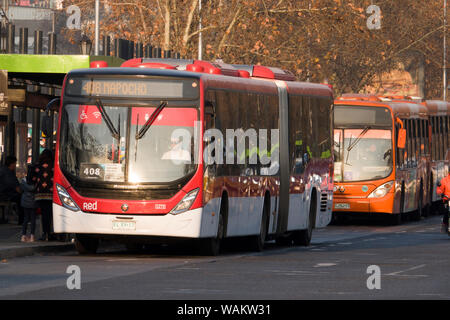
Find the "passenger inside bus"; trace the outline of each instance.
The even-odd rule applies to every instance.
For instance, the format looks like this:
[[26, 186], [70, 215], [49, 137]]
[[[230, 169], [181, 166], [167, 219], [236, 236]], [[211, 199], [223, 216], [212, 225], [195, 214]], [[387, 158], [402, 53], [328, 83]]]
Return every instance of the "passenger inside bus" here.
[[168, 151], [164, 153], [161, 159], [164, 160], [181, 161], [186, 162], [190, 162], [191, 160], [191, 156], [190, 152], [184, 149], [183, 146], [183, 142], [181, 139], [172, 137], [170, 141], [169, 147]]

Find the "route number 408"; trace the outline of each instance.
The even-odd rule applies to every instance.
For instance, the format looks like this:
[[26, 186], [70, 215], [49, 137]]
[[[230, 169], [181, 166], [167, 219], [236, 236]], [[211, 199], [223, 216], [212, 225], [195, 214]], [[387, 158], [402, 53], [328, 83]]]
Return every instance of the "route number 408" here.
[[83, 170], [84, 175], [89, 176], [100, 176], [100, 168], [85, 168], [84, 172]]

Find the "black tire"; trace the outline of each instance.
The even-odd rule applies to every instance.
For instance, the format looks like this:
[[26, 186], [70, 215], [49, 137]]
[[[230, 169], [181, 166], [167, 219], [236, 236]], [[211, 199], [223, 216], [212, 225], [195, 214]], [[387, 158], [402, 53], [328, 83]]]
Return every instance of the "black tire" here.
[[400, 213], [397, 214], [393, 214], [389, 216], [389, 223], [392, 225], [401, 225], [402, 221], [402, 217], [404, 213], [404, 202], [405, 198], [404, 185], [403, 183], [402, 187], [400, 205]]
[[265, 202], [260, 227], [260, 233], [256, 236], [251, 237], [250, 243], [252, 251], [253, 250], [259, 252], [263, 251], [264, 247], [264, 245], [268, 232], [268, 213], [269, 209], [266, 200]]
[[222, 210], [221, 210], [218, 227], [217, 236], [214, 238], [201, 239], [201, 254], [207, 256], [215, 256], [219, 255], [221, 246], [221, 242], [224, 236], [224, 230], [225, 232], [224, 223], [224, 214], [222, 214]]
[[95, 254], [97, 251], [99, 243], [99, 239], [81, 234], [76, 234], [75, 243], [76, 250], [77, 250], [80, 255], [93, 254]]
[[309, 246], [312, 238], [312, 234], [315, 222], [315, 221], [317, 202], [315, 195], [314, 195], [311, 202], [309, 213], [309, 220], [308, 227], [306, 230], [302, 230], [296, 231], [293, 233], [293, 241], [294, 245], [307, 246]]
[[125, 244], [127, 251], [134, 252], [140, 252], [144, 251], [144, 244], [140, 243], [132, 243], [134, 242], [127, 243], [129, 242], [125, 243]]
[[401, 225], [402, 221], [402, 214], [400, 213], [396, 214], [393, 214], [389, 216], [390, 220], [390, 224], [395, 226], [400, 225]]

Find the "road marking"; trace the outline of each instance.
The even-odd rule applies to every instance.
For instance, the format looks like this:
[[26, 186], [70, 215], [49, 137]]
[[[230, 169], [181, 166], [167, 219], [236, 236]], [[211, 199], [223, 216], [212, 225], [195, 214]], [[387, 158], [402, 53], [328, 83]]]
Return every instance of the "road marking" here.
[[[395, 272], [389, 273], [390, 274], [386, 274], [384, 275], [391, 276], [395, 276], [400, 274], [401, 273], [407, 272], [409, 271], [416, 270], [422, 268], [426, 266], [426, 264], [421, 264], [423, 265], [419, 265], [408, 269]], [[423, 276], [425, 275], [421, 275], [419, 276]]]
[[314, 266], [315, 268], [320, 267], [328, 267], [335, 266], [338, 264], [336, 263], [319, 263]]
[[312, 275], [318, 275], [329, 274], [329, 272], [311, 271], [292, 270], [266, 270], [266, 272], [270, 272], [275, 273], [278, 275], [289, 275], [293, 276]]

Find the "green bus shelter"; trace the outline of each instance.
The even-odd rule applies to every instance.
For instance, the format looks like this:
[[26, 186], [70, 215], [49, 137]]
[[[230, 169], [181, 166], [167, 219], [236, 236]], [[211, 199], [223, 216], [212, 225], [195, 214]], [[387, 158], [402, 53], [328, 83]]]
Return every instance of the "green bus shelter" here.
[[[28, 164], [36, 161], [43, 148], [53, 148], [55, 142], [53, 137], [45, 137], [40, 130], [40, 126], [46, 106], [51, 100], [60, 96], [64, 77], [70, 70], [90, 67], [91, 62], [102, 60], [107, 62], [110, 67], [118, 67], [123, 63], [123, 59], [112, 56], [63, 55], [0, 54], [0, 158], [3, 164], [6, 155], [14, 155], [18, 158], [17, 173], [19, 177], [24, 175]], [[49, 111], [52, 117], [55, 129], [58, 110], [55, 108]]]

